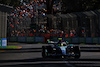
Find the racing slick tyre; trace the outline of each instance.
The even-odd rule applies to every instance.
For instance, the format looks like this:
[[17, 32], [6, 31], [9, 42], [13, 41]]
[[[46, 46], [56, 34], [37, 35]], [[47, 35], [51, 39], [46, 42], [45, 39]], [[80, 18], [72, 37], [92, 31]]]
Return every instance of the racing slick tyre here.
[[47, 57], [47, 51], [46, 46], [42, 46], [42, 57], [45, 58]]
[[53, 49], [52, 48], [51, 46], [42, 46], [42, 56], [43, 58], [50, 57], [49, 54], [51, 54]]
[[74, 46], [74, 51], [75, 57], [73, 58], [78, 59], [80, 58], [80, 50], [79, 46]]

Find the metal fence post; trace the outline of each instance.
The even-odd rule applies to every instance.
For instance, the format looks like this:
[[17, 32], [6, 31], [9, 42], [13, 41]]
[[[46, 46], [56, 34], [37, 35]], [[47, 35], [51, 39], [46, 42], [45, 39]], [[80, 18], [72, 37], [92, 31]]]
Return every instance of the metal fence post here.
[[0, 11], [0, 39], [1, 37], [1, 28], [2, 24], [1, 23], [2, 23], [1, 18], [2, 20], [1, 16], [2, 18], [2, 12]]

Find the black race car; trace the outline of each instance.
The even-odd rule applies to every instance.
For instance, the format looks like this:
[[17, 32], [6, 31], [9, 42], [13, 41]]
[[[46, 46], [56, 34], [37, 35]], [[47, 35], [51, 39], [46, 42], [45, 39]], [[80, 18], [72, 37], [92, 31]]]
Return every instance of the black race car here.
[[50, 41], [48, 42], [48, 46], [42, 46], [42, 56], [43, 58], [50, 57], [54, 57], [52, 56], [58, 57], [56, 56], [61, 57], [65, 57], [63, 58], [68, 57], [80, 58], [80, 47], [78, 46], [72, 45], [74, 44], [69, 44], [65, 42], [60, 42], [62, 43]]

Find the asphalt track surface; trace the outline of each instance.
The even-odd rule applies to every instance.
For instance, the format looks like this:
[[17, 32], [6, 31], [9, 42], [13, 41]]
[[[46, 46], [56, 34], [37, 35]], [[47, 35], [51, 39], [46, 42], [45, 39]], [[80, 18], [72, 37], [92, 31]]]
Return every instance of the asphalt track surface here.
[[68, 58], [55, 58], [57, 57], [51, 58], [42, 58], [41, 53], [41, 47], [44, 45], [48, 45], [46, 44], [30, 44], [19, 43], [15, 44], [8, 44], [10, 45], [14, 45], [23, 47], [21, 49], [11, 50], [0, 50], [0, 67], [100, 67], [100, 45], [79, 45], [81, 48], [80, 47], [81, 51], [81, 55], [80, 59]]

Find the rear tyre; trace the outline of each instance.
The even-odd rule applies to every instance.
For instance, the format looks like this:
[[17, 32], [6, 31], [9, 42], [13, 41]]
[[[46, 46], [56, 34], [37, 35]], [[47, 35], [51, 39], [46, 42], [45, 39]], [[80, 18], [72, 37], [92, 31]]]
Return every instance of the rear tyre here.
[[47, 57], [47, 51], [46, 46], [42, 46], [42, 57], [45, 58]]
[[80, 58], [80, 50], [79, 46], [74, 46], [74, 51], [75, 57], [73, 58], [78, 59]]

